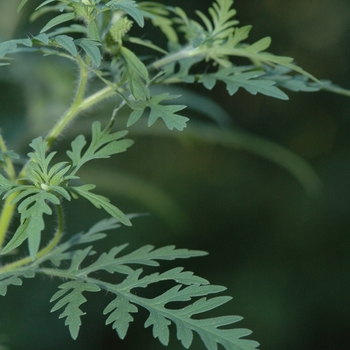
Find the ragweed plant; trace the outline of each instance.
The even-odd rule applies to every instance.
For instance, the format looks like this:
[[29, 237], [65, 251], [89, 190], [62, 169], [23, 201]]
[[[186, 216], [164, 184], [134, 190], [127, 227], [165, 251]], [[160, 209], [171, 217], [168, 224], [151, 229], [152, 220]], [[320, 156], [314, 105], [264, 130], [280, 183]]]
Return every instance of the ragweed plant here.
[[[232, 0], [216, 0], [206, 14], [197, 10], [197, 20], [189, 18], [182, 9], [154, 2], [136, 2], [132, 0], [45, 0], [32, 13], [32, 20], [51, 13], [51, 18], [38, 33], [25, 38], [7, 41], [0, 44], [0, 65], [9, 65], [11, 56], [36, 52], [49, 56], [55, 55], [68, 60], [77, 68], [79, 79], [72, 103], [44, 137], [40, 136], [30, 142], [31, 151], [19, 170], [17, 163], [19, 155], [7, 148], [2, 135], [0, 139], [0, 191], [3, 201], [0, 223], [0, 294], [5, 297], [9, 286], [22, 284], [22, 280], [39, 274], [65, 279], [52, 298], [52, 312], [60, 310], [60, 318], [64, 318], [73, 339], [77, 339], [83, 313], [81, 306], [90, 292], [108, 291], [115, 296], [102, 312], [106, 315], [106, 324], [111, 324], [122, 340], [127, 334], [128, 328], [139, 308], [146, 309], [149, 315], [144, 326], [152, 328], [153, 336], [166, 346], [169, 342], [169, 326], [175, 324], [177, 337], [185, 348], [189, 348], [196, 332], [208, 349], [217, 349], [220, 343], [225, 349], [256, 349], [258, 342], [244, 338], [252, 332], [235, 326], [241, 316], [198, 317], [203, 313], [214, 309], [231, 300], [229, 296], [215, 296], [226, 288], [210, 284], [207, 280], [179, 267], [164, 271], [145, 274], [143, 266], [157, 267], [162, 260], [186, 259], [206, 255], [203, 251], [180, 249], [170, 246], [158, 248], [146, 245], [130, 253], [123, 252], [127, 244], [121, 244], [97, 256], [93, 250], [93, 243], [106, 237], [106, 231], [114, 230], [122, 224], [130, 226], [134, 215], [126, 215], [107, 198], [98, 194], [94, 184], [85, 184], [78, 171], [88, 162], [125, 152], [134, 143], [126, 137], [128, 131], [113, 131], [113, 124], [122, 107], [129, 110], [126, 128], [138, 122], [140, 118], [148, 118], [149, 128], [160, 118], [168, 129], [181, 131], [187, 126], [188, 118], [180, 113], [187, 106], [175, 103], [178, 96], [166, 91], [170, 84], [200, 84], [211, 91], [218, 82], [225, 84], [228, 94], [233, 95], [241, 88], [254, 95], [258, 93], [283, 100], [289, 99], [284, 90], [301, 91], [327, 90], [345, 94], [349, 92], [324, 81], [320, 81], [294, 63], [293, 58], [274, 55], [266, 51], [270, 44], [270, 38], [264, 38], [252, 44], [247, 42], [251, 26], [239, 26]], [[54, 144], [71, 123], [85, 111], [107, 100], [114, 100], [116, 106], [108, 123], [104, 127], [99, 120], [92, 124], [90, 141], [80, 134], [73, 140], [64, 160], [55, 162]], [[68, 231], [62, 212], [63, 203], [81, 198], [87, 200], [98, 209], [103, 209], [111, 217], [99, 222], [85, 232], [62, 238], [63, 230]], [[160, 46], [156, 36], [153, 41], [133, 34], [134, 27], [144, 28], [145, 22], [163, 34], [167, 41], [167, 47]], [[169, 280], [174, 284], [164, 292], [151, 298], [138, 296], [134, 290]], [[42, 244], [42, 235], [45, 230], [47, 216], [56, 215], [58, 223], [47, 246]], [[103, 271], [120, 276], [115, 283], [100, 280], [98, 273]], [[19, 257], [18, 252], [27, 243], [29, 253], [28, 257]], [[236, 65], [236, 57], [248, 59], [246, 65]], [[13, 229], [12, 224], [15, 213], [19, 218], [18, 226]], [[153, 54], [141, 55], [139, 48], [146, 49]], [[162, 93], [156, 94], [155, 86], [162, 86]], [[29, 0], [22, 0], [19, 11], [24, 7]], [[182, 306], [172, 308], [168, 305], [175, 302]], [[101, 84], [90, 84], [93, 78]]]

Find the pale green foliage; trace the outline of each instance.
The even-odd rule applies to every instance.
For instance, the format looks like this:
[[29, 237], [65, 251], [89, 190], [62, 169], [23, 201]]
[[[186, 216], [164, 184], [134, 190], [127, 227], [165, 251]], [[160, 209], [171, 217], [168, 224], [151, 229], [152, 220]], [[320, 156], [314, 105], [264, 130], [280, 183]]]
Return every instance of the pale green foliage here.
[[[203, 319], [195, 319], [191, 317], [211, 310], [229, 301], [230, 297], [221, 296], [208, 298], [209, 294], [216, 294], [225, 290], [225, 287], [210, 285], [208, 281], [178, 267], [159, 273], [144, 274], [142, 268], [134, 269], [135, 265], [159, 267], [159, 260], [172, 260], [203, 256], [206, 252], [183, 249], [177, 249], [173, 246], [168, 246], [156, 249], [149, 245], [140, 248], [132, 252], [121, 255], [127, 244], [112, 248], [108, 253], [103, 253], [91, 262], [92, 246], [82, 249], [75, 249], [75, 245], [86, 244], [105, 237], [104, 231], [116, 228], [119, 224], [115, 218], [99, 222], [87, 232], [75, 235], [69, 241], [59, 245], [46, 256], [31, 264], [25, 269], [19, 269], [12, 272], [10, 277], [6, 274], [0, 274], [0, 294], [5, 296], [8, 285], [22, 285], [21, 277], [32, 277], [38, 273], [50, 274], [71, 280], [59, 285], [59, 291], [54, 294], [50, 301], [55, 303], [51, 311], [63, 310], [59, 317], [65, 319], [65, 323], [69, 328], [71, 336], [75, 339], [78, 335], [84, 313], [81, 309], [81, 305], [87, 301], [86, 296], [87, 292], [96, 292], [104, 290], [114, 294], [115, 298], [107, 304], [103, 312], [107, 317], [106, 324], [111, 324], [121, 338], [125, 337], [134, 314], [140, 306], [149, 312], [149, 316], [145, 323], [145, 327], [152, 327], [154, 337], [159, 339], [162, 344], [167, 345], [169, 341], [169, 326], [173, 322], [177, 329], [177, 337], [185, 348], [189, 348], [193, 339], [193, 332], [198, 334], [208, 349], [216, 349], [218, 344], [222, 344], [226, 349], [255, 349], [258, 344], [253, 341], [240, 339], [252, 332], [241, 329], [220, 329], [219, 327], [229, 325], [239, 321], [241, 317], [231, 316]], [[132, 292], [137, 288], [147, 288], [149, 285], [171, 280], [175, 284], [167, 291], [152, 298], [141, 297]], [[126, 276], [121, 283], [108, 283], [89, 275], [102, 270], [111, 274], [118, 273]], [[167, 308], [167, 304], [173, 302], [186, 302], [185, 307], [180, 306], [176, 309]], [[71, 260], [70, 266], [66, 269], [60, 269], [63, 260]], [[55, 269], [45, 266], [51, 261], [56, 265]]]
[[[152, 329], [153, 336], [166, 346], [169, 342], [171, 324], [175, 325], [177, 338], [185, 348], [190, 348], [195, 333], [200, 337], [207, 349], [214, 350], [221, 346], [228, 350], [252, 350], [257, 348], [258, 342], [242, 338], [252, 333], [246, 329], [236, 328], [235, 323], [241, 320], [239, 316], [199, 317], [231, 300], [226, 296], [210, 296], [224, 291], [225, 287], [212, 285], [206, 280], [180, 267], [164, 271], [149, 273], [149, 269], [159, 266], [159, 261], [199, 257], [207, 253], [168, 246], [157, 249], [150, 245], [122, 254], [127, 244], [114, 247], [98, 256], [90, 244], [105, 237], [105, 231], [119, 227], [119, 223], [131, 225], [130, 218], [104, 196], [92, 192], [95, 184], [83, 184], [77, 174], [83, 165], [93, 160], [106, 158], [124, 151], [132, 145], [132, 141], [125, 138], [127, 131], [112, 132], [113, 119], [122, 107], [129, 108], [128, 127], [137, 122], [146, 114], [149, 127], [161, 119], [168, 129], [181, 131], [187, 126], [188, 118], [178, 113], [187, 106], [174, 102], [180, 95], [170, 93], [168, 85], [179, 83], [191, 84], [198, 83], [210, 90], [218, 83], [224, 83], [229, 94], [233, 95], [241, 88], [254, 95], [258, 93], [284, 100], [289, 98], [281, 89], [296, 91], [316, 91], [322, 89], [341, 93], [345, 91], [327, 82], [320, 82], [293, 62], [292, 58], [266, 53], [271, 41], [269, 37], [263, 38], [252, 44], [247, 41], [252, 26], [239, 27], [232, 0], [216, 0], [206, 14], [197, 10], [198, 20], [190, 19], [182, 9], [153, 2], [136, 2], [132, 0], [46, 0], [32, 14], [33, 21], [46, 13], [53, 15], [37, 35], [0, 43], [0, 65], [8, 64], [10, 55], [25, 52], [39, 52], [45, 55], [55, 55], [73, 61], [79, 73], [79, 81], [73, 102], [44, 138], [38, 136], [30, 144], [32, 151], [21, 171], [16, 171], [13, 162], [19, 156], [8, 149], [0, 136], [0, 190], [4, 203], [0, 226], [0, 238], [1, 260], [10, 252], [14, 254], [28, 240], [29, 256], [0, 266], [0, 295], [5, 296], [10, 285], [19, 286], [24, 278], [33, 278], [37, 273], [65, 279], [51, 299], [54, 304], [51, 311], [60, 311], [73, 339], [77, 338], [84, 313], [82, 309], [89, 292], [106, 291], [114, 295], [102, 312], [106, 315], [106, 324], [111, 324], [121, 339], [126, 337], [130, 324], [141, 307], [149, 314], [144, 326]], [[49, 150], [71, 121], [83, 112], [109, 98], [119, 99], [109, 124], [102, 130], [100, 122], [93, 122], [90, 142], [81, 134], [71, 142], [71, 149], [66, 152], [67, 160], [54, 163], [55, 153]], [[87, 231], [60, 242], [64, 226], [61, 202], [84, 197], [97, 208], [103, 208], [112, 218], [100, 222]], [[132, 36], [134, 22], [142, 28], [147, 20], [167, 38], [169, 45], [160, 48], [159, 43]], [[50, 243], [44, 248], [41, 243], [47, 217], [55, 213], [57, 217], [57, 228]], [[165, 282], [172, 283], [168, 290], [150, 298], [138, 295], [134, 290]], [[232, 134], [221, 132], [219, 136], [210, 128], [210, 139], [230, 144]], [[286, 160], [295, 160], [291, 155], [278, 149], [274, 159], [287, 169]], [[15, 209], [19, 215], [19, 225], [13, 235], [9, 227]], [[100, 278], [101, 271], [118, 276], [117, 282], [107, 282]], [[258, 140], [254, 152], [267, 157], [263, 142]], [[136, 49], [141, 46], [151, 50], [151, 55], [141, 56]], [[205, 138], [209, 128], [198, 128], [196, 136]], [[236, 66], [235, 57], [245, 58], [248, 62], [243, 66]], [[307, 168], [306, 181], [314, 175]], [[247, 139], [240, 137], [241, 145], [247, 145]], [[23, 0], [19, 7], [20, 11], [29, 0]], [[292, 170], [299, 178], [300, 171]], [[206, 66], [206, 70], [201, 69], [203, 61]], [[101, 85], [89, 83], [98, 80]]]
[[[82, 304], [86, 301], [82, 293], [87, 291], [92, 292], [96, 292], [101, 290], [97, 285], [89, 283], [85, 283], [80, 280], [72, 280], [74, 281], [67, 282], [59, 286], [60, 290], [52, 297], [50, 301], [54, 301], [61, 298], [50, 311], [55, 311], [67, 305], [63, 313], [60, 314], [60, 318], [66, 317], [65, 325], [68, 325], [72, 338], [75, 339], [77, 338], [81, 322], [80, 318], [84, 314], [79, 307]], [[61, 297], [66, 294], [63, 298]]]
[[146, 101], [140, 101], [136, 102], [128, 101], [128, 103], [134, 109], [129, 118], [127, 123], [128, 127], [138, 121], [143, 114], [145, 108], [149, 107], [150, 111], [148, 123], [148, 127], [149, 126], [153, 125], [158, 118], [162, 118], [169, 129], [171, 130], [175, 128], [182, 131], [186, 127], [186, 123], [189, 119], [180, 115], [175, 114], [187, 106], [181, 105], [164, 105], [160, 104], [160, 102], [176, 98], [176, 96], [171, 96], [166, 93], [160, 95], [154, 96]]
[[75, 174], [85, 163], [94, 159], [107, 158], [114, 154], [122, 152], [132, 145], [132, 140], [122, 139], [127, 132], [111, 133], [111, 122], [103, 131], [99, 122], [95, 122], [92, 127], [92, 139], [88, 149], [82, 151], [86, 143], [84, 135], [78, 136], [72, 143], [72, 150], [67, 152], [71, 162], [60, 162], [52, 166], [50, 164], [56, 152], [52, 152], [46, 155], [47, 143], [40, 137], [34, 140], [30, 145], [34, 151], [28, 154], [29, 159], [25, 178], [19, 178], [20, 184], [13, 184], [1, 176], [0, 191], [5, 192], [4, 198], [16, 193], [16, 195], [11, 204], [18, 204], [18, 211], [21, 216], [21, 224], [12, 238], [0, 253], [5, 254], [20, 246], [27, 238], [31, 258], [34, 259], [39, 249], [41, 233], [45, 229], [44, 214], [51, 215], [52, 210], [48, 203], [58, 206], [62, 198], [69, 200], [81, 196], [87, 199], [98, 208], [102, 208], [126, 225], [130, 225], [130, 221], [118, 208], [111, 204], [107, 198], [90, 192], [96, 185], [71, 186], [70, 181], [80, 179]]

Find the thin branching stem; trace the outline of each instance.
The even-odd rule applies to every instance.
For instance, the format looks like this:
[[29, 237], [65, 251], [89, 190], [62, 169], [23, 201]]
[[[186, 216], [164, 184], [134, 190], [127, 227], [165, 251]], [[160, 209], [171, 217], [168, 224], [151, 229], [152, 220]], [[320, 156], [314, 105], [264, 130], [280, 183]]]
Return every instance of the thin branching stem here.
[[80, 76], [78, 85], [74, 101], [70, 107], [66, 112], [58, 121], [51, 130], [45, 138], [48, 144], [47, 147], [50, 148], [54, 142], [63, 131], [81, 111], [81, 106], [85, 93], [88, 82], [89, 74], [89, 70], [83, 59], [78, 55], [77, 60]]
[[[112, 86], [107, 86], [84, 99], [89, 77], [89, 68], [82, 58], [78, 58], [77, 62], [80, 70], [80, 77], [75, 98], [71, 106], [53, 127], [45, 138], [48, 143], [48, 150], [54, 142], [74, 119], [83, 111], [116, 94]], [[16, 206], [11, 203], [16, 196], [16, 192], [5, 199], [0, 218], [0, 248], [3, 246], [7, 232], [15, 210]], [[19, 178], [25, 177], [27, 164], [22, 169], [18, 177]], [[9, 170], [12, 173], [11, 167]]]
[[[4, 162], [5, 164], [4, 169], [8, 177], [11, 181], [14, 181], [16, 179], [16, 175], [15, 170], [13, 164], [11, 160], [8, 156], [5, 155], [4, 158]], [[0, 135], [0, 150], [5, 154], [8, 150], [5, 143], [3, 138], [1, 134]]]
[[167, 55], [164, 57], [152, 63], [149, 68], [158, 69], [168, 64], [175, 63], [173, 62], [178, 62], [179, 60], [187, 58], [196, 56], [201, 54], [203, 53], [199, 52], [197, 48], [193, 48], [192, 46], [187, 46], [182, 49], [174, 53]]
[[12, 219], [13, 213], [15, 209], [15, 205], [11, 204], [12, 200], [16, 197], [17, 193], [14, 193], [10, 195], [5, 199], [3, 206], [0, 216], [0, 248], [2, 248], [5, 240], [7, 231], [9, 226]]

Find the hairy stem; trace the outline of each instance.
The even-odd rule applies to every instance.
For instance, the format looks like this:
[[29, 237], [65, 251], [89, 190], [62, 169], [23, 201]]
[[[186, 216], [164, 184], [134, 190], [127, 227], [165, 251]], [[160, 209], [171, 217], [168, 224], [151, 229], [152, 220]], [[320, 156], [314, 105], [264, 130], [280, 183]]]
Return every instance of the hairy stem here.
[[13, 181], [16, 179], [16, 175], [14, 167], [10, 157], [6, 156], [5, 152], [6, 153], [8, 150], [1, 134], [0, 135], [0, 150], [5, 154], [4, 156], [4, 162], [5, 164], [4, 169], [9, 179]]
[[[3, 208], [0, 215], [0, 249], [2, 248], [6, 235], [7, 230], [11, 221], [14, 208], [14, 205], [10, 204], [16, 195], [16, 192], [7, 198], [4, 203]], [[16, 175], [11, 159], [5, 155], [4, 160], [5, 164], [4, 169], [10, 180], [15, 181]], [[7, 148], [3, 139], [0, 134], [0, 148], [3, 153], [7, 152]]]
[[5, 240], [7, 231], [9, 226], [12, 219], [13, 213], [15, 209], [15, 205], [11, 204], [12, 200], [17, 196], [17, 193], [13, 193], [6, 198], [4, 202], [0, 217], [0, 249], [2, 248]]
[[195, 49], [191, 46], [187, 46], [182, 49], [181, 50], [174, 53], [168, 55], [154, 62], [149, 66], [154, 69], [158, 69], [166, 65], [171, 63], [176, 62], [182, 59], [192, 57], [200, 54], [202, 53], [197, 50], [199, 49]]
[[[79, 57], [78, 62], [80, 70], [80, 78], [75, 98], [70, 108], [66, 112], [58, 121], [51, 130], [46, 137], [46, 141], [48, 142], [48, 148], [50, 148], [54, 142], [69, 124], [83, 111], [88, 109], [98, 103], [116, 94], [115, 93], [113, 86], [108, 86], [94, 93], [88, 97], [84, 98], [85, 93], [88, 81], [89, 69], [83, 60]], [[2, 247], [16, 206], [11, 204], [11, 201], [15, 198], [16, 194], [14, 194], [6, 198], [0, 217], [0, 248]], [[25, 165], [17, 178], [25, 177], [26, 171], [26, 165]], [[8, 171], [12, 172], [10, 167]]]
[[59, 135], [61, 135], [62, 132], [81, 111], [81, 105], [83, 100], [87, 85], [88, 81], [89, 73], [88, 67], [80, 56], [78, 56], [77, 60], [80, 72], [80, 76], [78, 85], [75, 97], [73, 102], [70, 108], [66, 112], [58, 121], [51, 130], [46, 137], [46, 141], [48, 142], [48, 148], [50, 148]]

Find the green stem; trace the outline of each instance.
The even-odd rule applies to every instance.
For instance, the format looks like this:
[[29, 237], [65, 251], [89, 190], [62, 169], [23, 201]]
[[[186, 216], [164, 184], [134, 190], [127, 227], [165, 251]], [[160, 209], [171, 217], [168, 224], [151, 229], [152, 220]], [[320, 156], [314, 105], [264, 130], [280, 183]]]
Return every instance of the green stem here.
[[109, 86], [107, 86], [88, 97], [78, 103], [74, 102], [67, 112], [66, 112], [52, 129], [46, 137], [46, 141], [48, 142], [48, 149], [52, 145], [59, 135], [61, 135], [64, 130], [77, 116], [81, 112], [88, 109], [98, 103], [116, 94], [113, 88]]
[[[18, 194], [14, 193], [7, 198], [4, 203], [3, 208], [1, 212], [0, 219], [0, 250], [3, 245], [6, 235], [7, 230], [12, 218], [14, 207], [11, 203], [14, 197]], [[4, 157], [5, 165], [4, 169], [10, 180], [15, 181], [16, 175], [11, 159], [5, 155]], [[0, 148], [3, 153], [7, 152], [7, 148], [3, 139], [0, 134]]]
[[[54, 142], [64, 130], [77, 116], [81, 112], [88, 109], [94, 105], [116, 94], [115, 93], [113, 86], [107, 86], [84, 99], [84, 95], [86, 90], [89, 72], [88, 68], [81, 58], [78, 61], [80, 69], [80, 78], [75, 98], [71, 106], [63, 116], [58, 121], [51, 130], [46, 137], [46, 141], [48, 142], [48, 148], [51, 147]], [[17, 194], [14, 194], [6, 198], [0, 217], [0, 248], [2, 247], [16, 206], [11, 204], [11, 202]], [[25, 165], [17, 178], [25, 177], [26, 169], [27, 164]]]
[[196, 56], [202, 53], [195, 49], [191, 46], [186, 46], [188, 47], [185, 47], [179, 51], [172, 54], [170, 54], [154, 62], [149, 66], [154, 69], [158, 69], [161, 67], [171, 63], [176, 62], [182, 59], [191, 57]]
[[349, 97], [350, 95], [350, 90], [341, 88], [341, 87], [336, 86], [332, 85], [330, 86], [326, 86], [326, 87], [322, 89], [329, 92], [331, 92], [335, 93]]
[[41, 268], [36, 271], [37, 273], [41, 273], [49, 276], [56, 277], [60, 277], [66, 279], [71, 279], [69, 280], [77, 279], [78, 277], [73, 275], [69, 272], [66, 270], [57, 269], [49, 268]]
[[10, 158], [5, 154], [8, 150], [1, 134], [0, 135], [0, 149], [4, 154], [4, 160], [5, 164], [4, 169], [9, 179], [13, 181], [16, 179], [16, 175], [14, 167], [12, 162]]
[[17, 196], [17, 193], [12, 193], [14, 194], [9, 195], [4, 202], [0, 217], [0, 249], [2, 248], [5, 240], [7, 231], [9, 226], [12, 219], [13, 213], [15, 209], [15, 205], [11, 204], [12, 200]]
[[49, 149], [57, 138], [69, 124], [81, 111], [81, 105], [83, 100], [87, 85], [89, 74], [88, 68], [85, 63], [79, 55], [77, 61], [79, 66], [80, 72], [80, 76], [78, 85], [75, 97], [73, 102], [71, 106], [67, 111], [58, 121], [51, 130], [46, 137], [46, 141], [49, 142], [47, 146]]
[[[58, 226], [53, 238], [48, 245], [39, 251], [36, 256], [35, 260], [37, 260], [46, 255], [57, 245], [60, 240], [62, 236], [64, 225], [64, 219], [62, 209], [60, 205], [56, 205], [56, 210], [58, 218]], [[8, 272], [28, 264], [33, 262], [30, 256], [23, 258], [12, 263], [8, 264], [1, 268], [0, 269], [0, 273], [3, 273]]]

